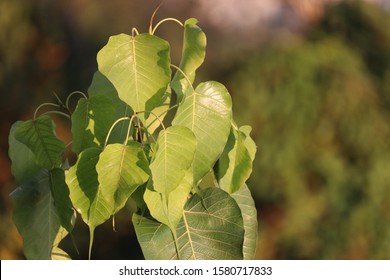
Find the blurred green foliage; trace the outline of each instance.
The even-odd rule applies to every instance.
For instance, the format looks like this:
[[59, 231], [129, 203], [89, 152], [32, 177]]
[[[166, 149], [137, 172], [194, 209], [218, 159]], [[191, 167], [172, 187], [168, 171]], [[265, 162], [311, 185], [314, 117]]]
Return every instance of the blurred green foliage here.
[[390, 259], [390, 113], [388, 85], [389, 81], [390, 29], [386, 28], [390, 15], [361, 4], [343, 3], [330, 9], [323, 20], [309, 32], [310, 36], [271, 45], [251, 55], [226, 79], [230, 81], [229, 87], [235, 94], [233, 100], [241, 122], [251, 123], [254, 127], [254, 136], [260, 152], [254, 164], [255, 170], [249, 185], [258, 201], [260, 225], [259, 258], [284, 259]]

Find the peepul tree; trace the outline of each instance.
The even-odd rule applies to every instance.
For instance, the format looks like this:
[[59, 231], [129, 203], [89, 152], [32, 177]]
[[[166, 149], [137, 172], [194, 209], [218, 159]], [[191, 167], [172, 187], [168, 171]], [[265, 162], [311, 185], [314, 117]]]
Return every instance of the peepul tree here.
[[[63, 104], [45, 103], [38, 107], [32, 120], [16, 122], [11, 129], [9, 139], [9, 155], [12, 161], [12, 172], [19, 186], [11, 195], [14, 202], [13, 219], [23, 239], [25, 256], [29, 259], [49, 259], [69, 256], [59, 247], [61, 239], [72, 233], [77, 211], [90, 230], [90, 258], [95, 228], [112, 217], [123, 208], [129, 198], [134, 200], [139, 209], [131, 218], [145, 259], [252, 259], [255, 253], [257, 234], [257, 217], [253, 199], [245, 182], [249, 178], [257, 147], [250, 136], [251, 127], [247, 126], [238, 127], [233, 121], [231, 96], [223, 85], [214, 81], [207, 81], [194, 86], [195, 73], [205, 58], [206, 36], [198, 26], [196, 20], [192, 18], [183, 23], [184, 33], [182, 58], [179, 66], [170, 65], [170, 43], [154, 35], [156, 28], [163, 22], [170, 19], [161, 20], [153, 29], [152, 22], [148, 33], [139, 34], [134, 28], [131, 35], [121, 34], [111, 37], [97, 55], [98, 69], [86, 94], [79, 92], [71, 93]], [[67, 145], [55, 135], [55, 126], [49, 115], [54, 113], [61, 114], [71, 119], [72, 143]], [[78, 160], [71, 167], [63, 152], [71, 147]], [[73, 113], [69, 105], [70, 97], [81, 96]], [[214, 178], [214, 186], [204, 187], [203, 178]], [[45, 106], [53, 106], [59, 109], [37, 114]]]

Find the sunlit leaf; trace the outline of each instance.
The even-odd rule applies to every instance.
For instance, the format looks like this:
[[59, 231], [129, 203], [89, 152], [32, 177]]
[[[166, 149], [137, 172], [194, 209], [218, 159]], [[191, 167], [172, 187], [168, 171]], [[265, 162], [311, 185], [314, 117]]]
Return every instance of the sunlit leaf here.
[[85, 223], [92, 229], [101, 224], [109, 218], [111, 214], [110, 207], [102, 195], [98, 180], [98, 176], [96, 170], [96, 165], [98, 161], [101, 150], [97, 148], [89, 148], [80, 153], [76, 164], [69, 169], [65, 174], [66, 178], [66, 182], [70, 191], [70, 198], [75, 208], [80, 214]]
[[78, 101], [78, 104], [72, 116], [72, 126], [71, 130], [73, 135], [73, 149], [77, 154], [87, 148], [99, 146], [104, 144], [108, 133], [112, 124], [116, 121], [115, 114], [115, 109], [114, 105], [109, 98], [102, 95], [98, 95], [85, 99], [83, 98]]
[[108, 78], [115, 87], [120, 98], [129, 105], [134, 111], [138, 112], [146, 110], [150, 111], [155, 107], [161, 104], [161, 97], [164, 94], [171, 79], [170, 58], [169, 54], [170, 48], [168, 42], [155, 36], [148, 34], [141, 34], [135, 37], [124, 34], [120, 34], [115, 36], [111, 36], [106, 46], [101, 49], [97, 56], [99, 71]]
[[19, 124], [15, 131], [15, 139], [24, 144], [32, 151], [39, 166], [49, 169], [60, 167], [62, 160], [62, 156], [65, 146], [63, 142], [57, 138], [54, 132], [54, 124], [48, 115], [43, 115], [34, 120], [30, 120]]
[[[98, 95], [102, 95], [109, 98], [114, 106], [116, 111], [114, 119], [116, 120], [122, 117], [127, 117], [132, 116], [133, 112], [129, 105], [128, 105], [123, 101], [119, 98], [117, 91], [112, 83], [100, 72], [96, 71], [93, 77], [92, 83], [88, 89], [89, 96], [92, 97]], [[125, 141], [127, 132], [128, 125], [128, 121], [122, 121], [115, 126], [110, 135], [108, 143], [122, 143]]]
[[177, 187], [182, 180], [186, 172], [191, 166], [194, 156], [196, 145], [196, 140], [193, 132], [189, 128], [182, 126], [172, 126], [160, 132], [157, 141], [157, 149], [154, 160], [150, 165], [150, 169], [153, 177], [153, 186], [154, 190], [167, 195]]
[[149, 168], [149, 163], [139, 142], [129, 141], [127, 145], [119, 144], [108, 144], [102, 153], [96, 166], [96, 170], [98, 175], [99, 188], [103, 197], [108, 203], [109, 210], [113, 215], [122, 208], [132, 193], [140, 186], [148, 180], [150, 171]]
[[232, 128], [227, 142], [224, 151], [218, 161], [214, 168], [215, 173], [219, 186], [223, 189], [229, 193], [233, 193], [243, 186], [249, 177], [252, 171], [252, 159], [245, 145], [246, 135], [239, 130]]
[[[204, 61], [206, 45], [207, 41], [204, 33], [197, 25], [198, 21], [193, 18], [186, 20], [184, 27], [184, 34], [183, 45], [182, 58], [180, 64], [180, 68], [185, 74], [191, 83], [194, 83], [196, 71]], [[181, 72], [177, 71], [171, 83], [171, 87], [173, 88], [176, 93], [178, 97], [178, 103], [181, 101], [187, 90], [190, 86], [187, 80]]]
[[250, 134], [252, 130], [251, 126], [247, 125], [246, 125], [239, 127], [239, 131], [243, 133], [245, 136], [244, 144], [248, 151], [252, 161], [254, 160], [256, 154], [257, 148], [257, 146], [253, 139], [251, 138]]
[[179, 107], [176, 115], [172, 123], [174, 125], [181, 125], [190, 128], [195, 134], [197, 142], [197, 146], [193, 162], [194, 182], [196, 184], [210, 171], [218, 158], [222, 153], [230, 131], [232, 116], [232, 107], [231, 98], [226, 88], [221, 84], [217, 82], [206, 82], [199, 85], [191, 95], [187, 96]]
[[133, 215], [133, 222], [145, 259], [189, 259], [243, 259], [244, 227], [240, 209], [234, 199], [228, 194], [222, 190], [217, 188], [209, 188], [201, 191], [190, 199], [186, 205], [183, 212], [183, 217], [176, 228], [178, 249], [177, 251], [171, 230], [166, 226], [149, 217], [137, 215]]
[[58, 247], [54, 247], [52, 251], [52, 260], [71, 260], [71, 258], [65, 251]]
[[173, 231], [175, 231], [177, 225], [182, 217], [183, 209], [189, 196], [191, 190], [193, 186], [193, 175], [191, 170], [187, 170], [185, 175], [179, 185], [172, 191], [168, 195], [154, 191], [150, 189], [146, 189], [144, 195], [144, 199], [148, 207], [151, 216], [160, 222], [166, 225]]
[[232, 197], [237, 203], [241, 211], [243, 219], [245, 231], [243, 250], [244, 259], [249, 260], [254, 259], [257, 246], [258, 223], [257, 220], [257, 211], [255, 207], [255, 204], [250, 191], [247, 185], [243, 185], [240, 189], [231, 195]]

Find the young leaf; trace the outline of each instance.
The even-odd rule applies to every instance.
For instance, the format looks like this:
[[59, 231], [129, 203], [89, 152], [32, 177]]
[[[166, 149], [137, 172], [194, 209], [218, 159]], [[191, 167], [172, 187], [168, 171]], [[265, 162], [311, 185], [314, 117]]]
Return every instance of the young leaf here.
[[[203, 62], [205, 57], [206, 42], [206, 37], [204, 33], [197, 25], [198, 21], [193, 18], [186, 20], [184, 27], [184, 33], [183, 46], [182, 57], [179, 68], [183, 71], [192, 84], [195, 79], [195, 72], [200, 66]], [[178, 102], [179, 104], [187, 90], [190, 86], [187, 80], [180, 71], [177, 71], [171, 83], [171, 87], [173, 88], [176, 93], [178, 97]]]
[[160, 132], [157, 141], [157, 149], [155, 157], [153, 161], [150, 165], [150, 169], [153, 177], [154, 190], [160, 193], [164, 193], [166, 196], [177, 187], [184, 177], [186, 170], [188, 170], [192, 164], [196, 147], [196, 140], [193, 132], [189, 128], [182, 126], [172, 126]]
[[206, 82], [199, 85], [191, 95], [186, 97], [179, 107], [172, 124], [185, 126], [191, 129], [195, 134], [197, 142], [197, 146], [193, 162], [194, 182], [196, 184], [210, 171], [223, 151], [229, 134], [232, 117], [232, 107], [231, 98], [226, 88], [221, 84], [217, 82]]
[[248, 151], [245, 144], [246, 135], [242, 132], [232, 127], [230, 134], [223, 153], [214, 167], [215, 174], [220, 187], [229, 193], [233, 193], [243, 186], [248, 178], [249, 178], [252, 171], [252, 160]]
[[8, 154], [11, 160], [11, 167], [12, 173], [15, 179], [18, 184], [22, 184], [31, 179], [35, 173], [36, 174], [40, 170], [40, 166], [36, 163], [34, 154], [32, 152], [26, 145], [16, 140], [15, 135], [16, 128], [24, 122], [18, 121], [12, 125], [10, 130], [9, 139], [9, 149]]
[[167, 195], [148, 189], [145, 190], [144, 196], [144, 200], [147, 205], [151, 215], [154, 218], [158, 221], [166, 225], [170, 228], [172, 232], [176, 232], [176, 227], [182, 217], [183, 209], [191, 190], [193, 186], [192, 182], [193, 176], [191, 169], [187, 170], [185, 175], [180, 183], [177, 188], [176, 188]]
[[103, 152], [100, 155], [96, 168], [102, 196], [108, 203], [109, 208], [108, 209], [113, 215], [123, 207], [130, 196], [138, 187], [146, 182], [149, 178], [149, 163], [142, 148], [140, 143], [133, 141], [129, 141], [127, 145], [119, 144], [113, 144], [107, 145]]
[[242, 259], [243, 255], [244, 227], [240, 209], [234, 199], [228, 194], [222, 190], [217, 188], [208, 188], [200, 191], [200, 195], [196, 194], [188, 201], [183, 212], [183, 217], [180, 221], [176, 229], [178, 238], [177, 243], [179, 247], [175, 250], [175, 244], [172, 233], [168, 227], [156, 221], [149, 217], [142, 217], [135, 214], [132, 219], [145, 259], [213, 259], [217, 260]]
[[59, 245], [53, 243], [61, 230], [61, 222], [58, 213], [54, 204], [54, 200], [51, 193], [50, 187], [49, 172], [46, 170], [41, 170], [28, 182], [22, 185], [10, 194], [14, 204], [13, 214], [13, 219], [16, 226], [23, 239], [24, 253], [27, 259], [51, 259], [53, 247]]
[[32, 151], [39, 166], [49, 169], [60, 167], [62, 160], [62, 154], [65, 147], [64, 143], [55, 136], [54, 131], [54, 124], [49, 116], [43, 115], [34, 120], [26, 121], [18, 125], [15, 131], [15, 139], [24, 144]]
[[250, 260], [254, 259], [257, 246], [257, 235], [258, 231], [257, 212], [254, 201], [251, 195], [251, 193], [247, 185], [245, 183], [240, 189], [231, 195], [232, 197], [237, 203], [241, 211], [243, 219], [245, 231], [243, 250], [244, 260]]
[[244, 144], [248, 151], [252, 161], [254, 160], [256, 154], [257, 148], [257, 146], [253, 139], [251, 138], [250, 134], [252, 130], [251, 126], [247, 125], [246, 125], [239, 127], [239, 131], [243, 133], [245, 136]]
[[99, 71], [109, 79], [115, 87], [121, 99], [129, 105], [136, 113], [144, 110], [151, 111], [154, 107], [158, 106], [162, 95], [164, 94], [171, 79], [170, 58], [169, 54], [170, 48], [168, 42], [155, 36], [148, 34], [141, 34], [135, 37], [124, 34], [120, 34], [115, 36], [111, 36], [107, 44], [99, 52], [97, 56]]
[[111, 126], [115, 121], [115, 109], [114, 105], [108, 97], [101, 95], [97, 95], [89, 98], [88, 100], [83, 98], [79, 100], [76, 109], [72, 115], [72, 126], [71, 130], [73, 135], [73, 149], [77, 154], [86, 149], [92, 147], [96, 147], [105, 143], [106, 138]]

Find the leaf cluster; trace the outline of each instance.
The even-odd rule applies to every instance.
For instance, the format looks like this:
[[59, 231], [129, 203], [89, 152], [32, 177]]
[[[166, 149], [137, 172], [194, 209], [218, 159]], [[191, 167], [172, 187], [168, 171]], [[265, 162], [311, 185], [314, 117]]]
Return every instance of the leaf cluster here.
[[[179, 66], [170, 65], [170, 43], [154, 35], [157, 27], [166, 20], [178, 21], [174, 19], [167, 19], [160, 22], [147, 33], [140, 33], [134, 28], [131, 35], [123, 34], [112, 36], [97, 55], [98, 69], [86, 94], [79, 92], [70, 94], [64, 105], [59, 99], [59, 104], [45, 103], [37, 109], [32, 120], [16, 122], [11, 129], [9, 139], [12, 170], [19, 186], [11, 195], [14, 201], [14, 220], [23, 238], [25, 255], [30, 259], [70, 258], [57, 246], [67, 234], [72, 234], [77, 212], [91, 233], [89, 254], [91, 258], [94, 230], [121, 210], [129, 199], [134, 199], [138, 209], [132, 219], [145, 259], [250, 259], [254, 257], [257, 237], [257, 214], [251, 194], [245, 183], [251, 174], [256, 147], [250, 136], [251, 127], [247, 126], [237, 127], [233, 119], [231, 97], [224, 85], [215, 81], [207, 81], [194, 86], [196, 71], [205, 60], [206, 36], [197, 24], [197, 19], [189, 19], [183, 24], [184, 36], [182, 59]], [[50, 117], [51, 112], [70, 118], [73, 141], [67, 145], [55, 135], [55, 124]], [[71, 165], [65, 157], [66, 149], [71, 149], [78, 159]], [[77, 95], [81, 96], [73, 112], [69, 107], [69, 99]], [[56, 107], [56, 110], [38, 114], [39, 109], [47, 106]], [[205, 187], [202, 182], [207, 176], [212, 176], [214, 183]]]

